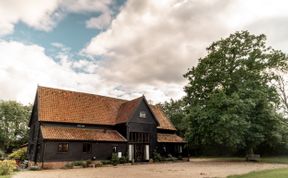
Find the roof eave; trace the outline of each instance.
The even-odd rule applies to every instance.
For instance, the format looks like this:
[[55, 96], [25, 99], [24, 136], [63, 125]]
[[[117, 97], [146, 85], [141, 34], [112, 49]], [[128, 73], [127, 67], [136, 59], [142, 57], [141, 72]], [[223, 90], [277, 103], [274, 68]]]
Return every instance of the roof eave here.
[[165, 142], [161, 142], [157, 141], [157, 143], [189, 143], [187, 141], [183, 141], [175, 142], [167, 142], [169, 141]]
[[[32, 126], [31, 125], [33, 114], [35, 111], [35, 109], [33, 108], [37, 107], [38, 111], [39, 114], [39, 110], [38, 103], [39, 105], [38, 98], [38, 87], [40, 86], [37, 86], [36, 93], [33, 105], [31, 113], [29, 120], [28, 127]], [[37, 104], [37, 106], [34, 105]]]
[[73, 141], [77, 141], [81, 142], [79, 141], [83, 142], [81, 141], [86, 142], [123, 142], [123, 143], [128, 141], [126, 140], [121, 141], [119, 140], [115, 141], [111, 140], [88, 140], [74, 139], [61, 139], [47, 138], [43, 138], [43, 141], [68, 141], [66, 142], [71, 141], [71, 142]]
[[156, 120], [157, 126], [157, 127], [161, 125], [160, 124], [158, 120], [153, 111], [149, 105], [149, 104], [146, 99], [144, 95], [143, 96], [145, 102], [148, 107], [148, 108], [152, 114], [154, 118], [155, 122]]

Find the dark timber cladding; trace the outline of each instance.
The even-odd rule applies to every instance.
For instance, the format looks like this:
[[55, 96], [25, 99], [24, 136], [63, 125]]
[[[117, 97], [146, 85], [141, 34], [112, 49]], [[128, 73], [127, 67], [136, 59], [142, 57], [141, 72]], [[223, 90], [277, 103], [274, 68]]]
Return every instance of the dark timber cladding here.
[[29, 125], [30, 129], [28, 149], [28, 155], [31, 162], [36, 164], [47, 165], [50, 163], [64, 163], [68, 161], [87, 160], [96, 159], [101, 160], [110, 159], [114, 152], [119, 157], [127, 156], [130, 161], [148, 161], [155, 150], [165, 155], [172, 154], [170, 155], [181, 156], [183, 147], [186, 142], [180, 137], [176, 135], [176, 129], [170, 121], [165, 115], [159, 106], [149, 105], [145, 97], [143, 96], [130, 101], [103, 96], [85, 93], [64, 90], [45, 87], [38, 87]]

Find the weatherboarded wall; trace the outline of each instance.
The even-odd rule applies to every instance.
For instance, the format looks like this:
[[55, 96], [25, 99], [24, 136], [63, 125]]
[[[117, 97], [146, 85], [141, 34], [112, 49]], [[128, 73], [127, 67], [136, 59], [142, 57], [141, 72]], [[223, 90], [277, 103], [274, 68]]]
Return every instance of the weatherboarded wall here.
[[[118, 142], [90, 142], [91, 144], [92, 143], [92, 149], [90, 153], [87, 153], [83, 152], [83, 143], [89, 143], [89, 142], [73, 141], [75, 142], [59, 141], [44, 141], [45, 145], [43, 157], [43, 161], [66, 161], [87, 160], [91, 160], [94, 156], [98, 160], [104, 160], [111, 159], [111, 156], [113, 152], [113, 147], [117, 147], [117, 152], [122, 152], [125, 156], [127, 148], [127, 143]], [[60, 143], [69, 143], [69, 148], [68, 152], [58, 152], [58, 144]]]

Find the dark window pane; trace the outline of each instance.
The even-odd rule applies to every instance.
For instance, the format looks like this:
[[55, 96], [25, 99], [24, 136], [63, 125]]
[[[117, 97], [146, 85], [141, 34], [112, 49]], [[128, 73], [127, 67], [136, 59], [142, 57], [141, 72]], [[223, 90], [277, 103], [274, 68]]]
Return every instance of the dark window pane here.
[[59, 143], [58, 146], [58, 152], [68, 152], [69, 148], [69, 147], [68, 143]]
[[145, 143], [149, 143], [150, 141], [150, 133], [136, 132], [130, 132], [130, 136], [129, 140], [132, 142]]
[[83, 143], [83, 152], [90, 153], [92, 150], [92, 144], [90, 143]]

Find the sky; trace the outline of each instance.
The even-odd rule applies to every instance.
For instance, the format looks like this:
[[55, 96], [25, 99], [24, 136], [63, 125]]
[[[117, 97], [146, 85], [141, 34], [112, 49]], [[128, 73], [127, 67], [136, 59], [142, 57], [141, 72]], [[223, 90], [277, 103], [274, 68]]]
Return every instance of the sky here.
[[214, 41], [224, 38], [237, 31], [247, 30], [254, 34], [260, 34], [264, 33], [267, 37], [267, 44], [288, 54], [288, 2], [283, 0], [164, 0], [77, 0], [0, 0], [0, 100], [16, 100], [24, 104], [33, 103], [38, 85], [97, 94], [126, 99], [131, 99], [144, 95], [153, 103], [163, 102], [171, 99], [179, 99], [185, 95], [183, 88], [187, 82], [183, 75], [190, 68], [197, 65], [198, 59], [206, 55], [206, 48]]

